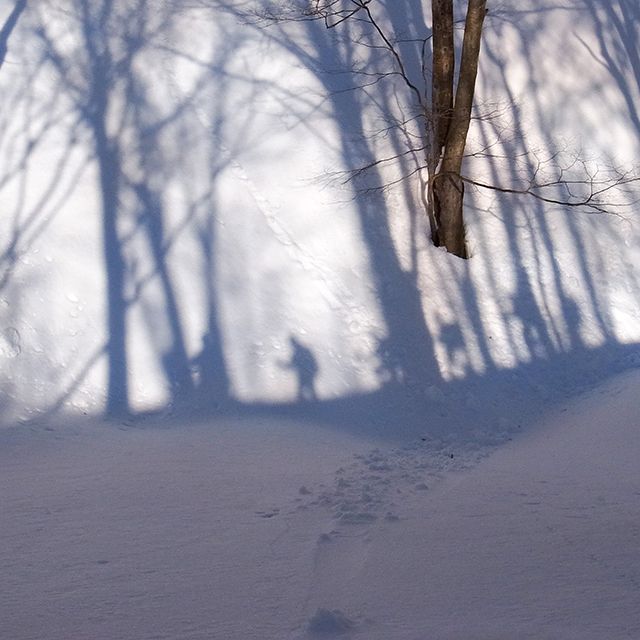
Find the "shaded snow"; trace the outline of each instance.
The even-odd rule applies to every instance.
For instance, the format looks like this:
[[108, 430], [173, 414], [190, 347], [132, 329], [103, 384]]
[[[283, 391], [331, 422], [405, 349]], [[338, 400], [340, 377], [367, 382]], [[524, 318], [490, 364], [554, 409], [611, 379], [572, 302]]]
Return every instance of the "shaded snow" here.
[[148, 422], [145, 428], [52, 424], [45, 431], [3, 433], [0, 472], [3, 515], [1, 635], [15, 639], [88, 637], [95, 638], [301, 638], [311, 635], [393, 639], [487, 637], [611, 639], [634, 638], [640, 633], [640, 520], [640, 475], [637, 470], [640, 442], [637, 429], [639, 373], [632, 373], [608, 383], [548, 416], [538, 427], [480, 460], [473, 451], [416, 447], [409, 451], [344, 435], [320, 425], [223, 420], [198, 427]]

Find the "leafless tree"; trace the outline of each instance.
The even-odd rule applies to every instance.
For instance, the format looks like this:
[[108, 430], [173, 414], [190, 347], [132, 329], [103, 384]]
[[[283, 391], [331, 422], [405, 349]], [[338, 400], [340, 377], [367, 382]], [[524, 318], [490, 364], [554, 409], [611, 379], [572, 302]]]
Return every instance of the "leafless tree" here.
[[[268, 20], [299, 19], [322, 20], [327, 28], [336, 28], [348, 20], [362, 20], [370, 26], [376, 38], [375, 47], [381, 49], [391, 60], [393, 72], [380, 74], [382, 78], [400, 77], [419, 109], [418, 117], [421, 121], [422, 138], [419, 150], [411, 147], [410, 152], [419, 151], [429, 176], [424, 197], [434, 243], [461, 257], [467, 257], [463, 213], [464, 182], [460, 175], [471, 118], [484, 18], [486, 13], [486, 0], [468, 0], [463, 42], [458, 74], [456, 79], [456, 49], [454, 39], [454, 15], [453, 0], [432, 0], [432, 65], [423, 60], [424, 84], [421, 88], [409, 75], [400, 49], [383, 21], [375, 12], [375, 0], [313, 0], [296, 8], [272, 4], [258, 13], [262, 18]], [[426, 55], [426, 39], [422, 53]]]
[[[624, 168], [608, 167], [605, 171], [580, 158], [551, 153], [544, 159], [535, 157], [525, 164], [534, 171], [523, 172], [522, 183], [506, 185], [494, 184], [464, 173], [463, 168], [470, 126], [473, 116], [476, 81], [481, 53], [481, 42], [488, 8], [486, 0], [465, 0], [466, 17], [459, 25], [455, 17], [453, 0], [431, 0], [431, 32], [422, 42], [422, 79], [410, 73], [399, 41], [385, 14], [385, 5], [377, 0], [292, 0], [263, 3], [259, 8], [247, 9], [247, 3], [243, 1], [241, 12], [265, 24], [299, 20], [317, 20], [329, 29], [344, 29], [347, 23], [356, 22], [367, 27], [374, 40], [355, 39], [356, 46], [373, 48], [385, 58], [385, 71], [352, 70], [367, 77], [359, 88], [367, 90], [380, 82], [401, 82], [407, 91], [407, 104], [403, 105], [404, 119], [392, 126], [404, 127], [409, 122], [419, 122], [420, 141], [407, 136], [407, 148], [396, 155], [379, 159], [350, 171], [350, 177], [359, 176], [375, 166], [387, 165], [410, 156], [416, 159], [416, 167], [400, 179], [409, 179], [426, 171], [427, 179], [422, 181], [422, 198], [430, 224], [433, 243], [460, 257], [467, 258], [463, 205], [465, 185], [505, 193], [527, 195], [544, 202], [600, 213], [618, 212], [628, 189], [640, 180], [638, 172]], [[455, 34], [458, 27], [463, 30], [462, 45], [456, 47]], [[235, 3], [218, 0], [217, 5], [228, 7]]]

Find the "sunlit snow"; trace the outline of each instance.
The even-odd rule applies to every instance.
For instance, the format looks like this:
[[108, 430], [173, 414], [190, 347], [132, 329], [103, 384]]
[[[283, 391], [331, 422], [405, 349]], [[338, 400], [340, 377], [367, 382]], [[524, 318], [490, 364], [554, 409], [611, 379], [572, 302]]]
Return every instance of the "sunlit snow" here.
[[[0, 59], [0, 545], [0, 638], [15, 640], [128, 640], [360, 638], [368, 640], [552, 639], [609, 640], [640, 637], [640, 436], [637, 429], [640, 352], [640, 228], [637, 185], [620, 195], [619, 215], [598, 215], [466, 185], [466, 215], [471, 260], [463, 261], [432, 245], [420, 195], [421, 179], [410, 153], [350, 181], [346, 172], [400, 152], [416, 132], [404, 111], [412, 97], [392, 76], [356, 92], [364, 77], [344, 70], [385, 68], [379, 49], [355, 46], [339, 28], [327, 31], [321, 21], [262, 25], [220, 7], [247, 4], [192, 0], [39, 0], [0, 5], [0, 45], [6, 37], [7, 55]], [[489, 2], [475, 111], [464, 169], [481, 181], [518, 187], [550, 157], [601, 176], [612, 166], [634, 169], [640, 154], [640, 10], [632, 0], [538, 2]], [[428, 1], [376, 2], [416, 83], [423, 82], [419, 52], [429, 32]]]

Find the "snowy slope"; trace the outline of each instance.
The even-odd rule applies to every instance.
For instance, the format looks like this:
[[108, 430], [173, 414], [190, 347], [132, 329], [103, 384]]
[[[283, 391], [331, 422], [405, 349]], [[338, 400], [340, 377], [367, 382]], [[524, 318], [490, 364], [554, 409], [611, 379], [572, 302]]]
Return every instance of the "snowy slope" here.
[[[595, 373], [633, 352], [640, 338], [637, 220], [627, 208], [622, 217], [585, 215], [532, 201], [467, 190], [471, 261], [462, 263], [429, 246], [417, 179], [382, 194], [354, 194], [354, 187], [330, 176], [399, 150], [401, 131], [383, 132], [398, 99], [411, 101], [404, 86], [389, 82], [364, 93], [347, 91], [362, 79], [343, 73], [350, 63], [381, 65], [369, 49], [353, 51], [340, 33], [314, 23], [256, 28], [191, 1], [117, 2], [99, 18], [102, 1], [61, 3], [45, 0], [26, 9], [14, 31], [0, 76], [3, 96], [0, 149], [4, 161], [0, 183], [2, 255], [2, 408], [8, 421], [58, 410], [100, 413], [108, 403], [136, 412], [172, 408], [201, 385], [200, 401], [216, 405], [227, 399], [274, 404], [295, 402], [298, 383], [291, 338], [307, 349], [316, 366], [315, 392], [323, 401], [370, 394], [401, 380], [423, 395], [425, 387], [443, 387], [542, 368], [548, 371], [587, 364]], [[589, 2], [546, 5], [504, 2], [491, 9], [486, 28], [477, 110], [493, 117], [473, 122], [469, 150], [494, 149], [491, 158], [469, 160], [468, 169], [478, 178], [516, 186], [535, 170], [536, 158], [576, 153], [604, 171], [610, 161], [631, 167], [638, 156], [638, 81], [633, 60], [638, 56], [632, 5]], [[426, 34], [420, 1], [387, 6], [396, 38], [407, 41]], [[115, 187], [99, 181], [117, 176], [116, 241], [105, 245], [103, 227]], [[408, 71], [420, 82], [416, 44], [402, 44]], [[361, 187], [379, 184], [398, 175], [390, 166]], [[95, 142], [102, 130], [116, 151], [115, 160]], [[98, 114], [82, 105], [104, 99]]]
[[3, 433], [0, 470], [3, 510], [2, 581], [0, 635], [15, 640], [205, 638], [269, 639], [319, 637], [415, 640], [431, 638], [626, 639], [640, 636], [640, 509], [638, 372], [614, 380], [549, 416], [530, 435], [518, 438], [476, 465], [478, 452], [463, 448], [425, 448], [421, 439], [398, 448], [377, 441], [340, 435], [319, 425], [251, 420], [188, 425], [147, 424], [147, 429], [51, 425], [45, 434]]
[[[386, 522], [377, 529], [357, 532], [340, 551], [325, 551], [322, 559], [333, 566], [319, 571], [320, 580], [314, 591], [313, 604], [362, 616], [362, 638], [568, 638], [634, 638], [640, 636], [640, 617], [637, 607], [640, 590], [640, 475], [638, 471], [638, 377], [637, 373], [616, 380], [548, 418], [532, 436], [516, 440], [467, 473], [448, 478], [432, 492], [401, 497], [408, 514], [398, 522]], [[343, 544], [336, 534], [336, 546]]]
[[[640, 223], [633, 205], [617, 216], [594, 216], [517, 198], [467, 189], [467, 221], [472, 259], [461, 261], [429, 245], [417, 179], [382, 192], [365, 191], [412, 169], [409, 162], [346, 185], [340, 173], [402, 149], [402, 132], [387, 127], [405, 97], [403, 85], [381, 83], [363, 94], [348, 90], [362, 78], [342, 72], [349, 63], [384, 67], [375, 49], [353, 50], [351, 41], [312, 22], [263, 29], [192, 0], [41, 0], [28, 4], [11, 36], [0, 72], [0, 507], [0, 637], [15, 640], [286, 639], [350, 637], [371, 640], [640, 639], [640, 508], [638, 369], [640, 362]], [[477, 111], [499, 117], [473, 121], [469, 150], [494, 149], [492, 158], [469, 158], [467, 168], [480, 178], [513, 185], [536, 169], [535, 159], [578, 152], [590, 166], [633, 165], [640, 153], [639, 12], [631, 1], [508, 2], [489, 7]], [[380, 2], [415, 79], [421, 76], [417, 42], [428, 34], [419, 0]], [[0, 5], [0, 25], [12, 8]]]

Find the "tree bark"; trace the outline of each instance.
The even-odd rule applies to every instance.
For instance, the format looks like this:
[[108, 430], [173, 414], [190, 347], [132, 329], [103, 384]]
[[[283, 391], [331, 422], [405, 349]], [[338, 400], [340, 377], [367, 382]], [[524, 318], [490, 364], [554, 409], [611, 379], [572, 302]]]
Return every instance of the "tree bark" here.
[[466, 241], [463, 214], [464, 183], [458, 174], [450, 173], [438, 173], [433, 182], [433, 193], [435, 214], [438, 221], [438, 241], [435, 246], [444, 246], [448, 252], [462, 258], [467, 258]]
[[433, 65], [432, 76], [432, 107], [433, 147], [432, 151], [433, 159], [436, 166], [446, 141], [453, 108], [455, 59], [453, 19], [453, 0], [432, 0]]
[[442, 170], [446, 172], [460, 173], [461, 166], [471, 117], [477, 74], [483, 24], [486, 11], [486, 0], [469, 0], [465, 28], [458, 83], [456, 90], [454, 107], [445, 147]]

